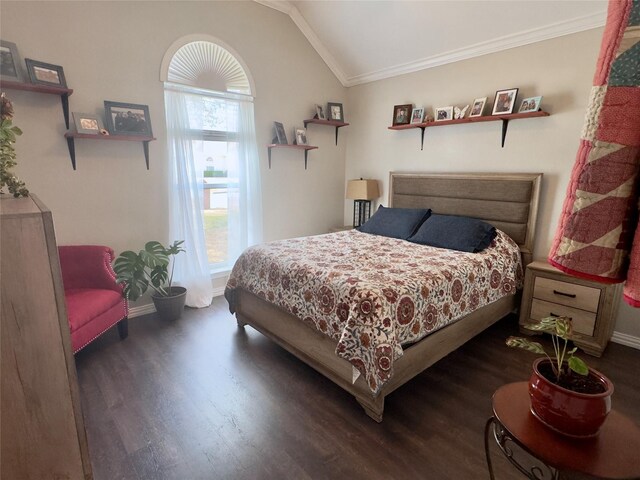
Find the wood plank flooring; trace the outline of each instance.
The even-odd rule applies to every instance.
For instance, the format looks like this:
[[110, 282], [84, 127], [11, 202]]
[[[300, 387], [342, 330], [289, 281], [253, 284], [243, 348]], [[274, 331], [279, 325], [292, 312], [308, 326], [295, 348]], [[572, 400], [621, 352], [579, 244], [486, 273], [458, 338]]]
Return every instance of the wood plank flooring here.
[[[114, 328], [76, 356], [92, 465], [96, 480], [133, 479], [462, 479], [488, 478], [484, 456], [483, 427], [491, 412], [491, 394], [502, 384], [528, 379], [534, 355], [504, 347], [505, 337], [518, 332], [515, 315], [504, 319], [387, 397], [383, 424], [374, 423], [351, 396], [251, 328], [239, 329], [222, 296], [209, 309], [187, 309], [182, 319], [173, 323], [161, 321], [154, 314], [130, 320], [129, 338], [121, 342]], [[640, 424], [640, 351], [611, 343], [601, 359], [582, 355], [594, 367], [606, 373], [615, 384], [613, 407]], [[520, 478], [494, 447], [493, 456], [497, 480]]]

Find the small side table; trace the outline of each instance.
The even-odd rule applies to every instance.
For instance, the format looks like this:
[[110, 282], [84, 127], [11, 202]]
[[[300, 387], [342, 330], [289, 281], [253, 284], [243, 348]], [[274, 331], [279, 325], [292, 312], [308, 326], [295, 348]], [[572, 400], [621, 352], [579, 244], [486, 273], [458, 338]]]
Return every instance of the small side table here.
[[[613, 409], [609, 414], [598, 435], [594, 438], [577, 440], [557, 434], [537, 420], [530, 411], [530, 403], [528, 391], [528, 382], [519, 382], [502, 386], [495, 392], [492, 401], [494, 416], [488, 420], [485, 429], [485, 451], [490, 478], [494, 479], [489, 447], [491, 431], [504, 456], [522, 473], [529, 478], [536, 480], [546, 478], [554, 479], [571, 478], [571, 474], [610, 479], [640, 478], [640, 428], [631, 420]], [[514, 444], [545, 465], [528, 469], [515, 460], [513, 447]]]

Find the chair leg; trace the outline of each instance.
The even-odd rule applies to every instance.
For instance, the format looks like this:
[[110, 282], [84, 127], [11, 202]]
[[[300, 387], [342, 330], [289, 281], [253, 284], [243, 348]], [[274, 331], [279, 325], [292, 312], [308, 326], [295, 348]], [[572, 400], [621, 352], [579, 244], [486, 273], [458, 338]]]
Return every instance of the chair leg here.
[[126, 317], [117, 323], [117, 325], [118, 333], [121, 340], [123, 340], [127, 338], [128, 334], [128, 317]]

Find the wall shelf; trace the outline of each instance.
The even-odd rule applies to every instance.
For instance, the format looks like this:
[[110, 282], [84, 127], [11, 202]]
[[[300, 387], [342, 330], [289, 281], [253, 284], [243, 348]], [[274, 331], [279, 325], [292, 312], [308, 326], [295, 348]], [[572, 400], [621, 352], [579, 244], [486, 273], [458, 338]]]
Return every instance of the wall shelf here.
[[308, 124], [313, 124], [333, 126], [335, 127], [335, 143], [337, 146], [338, 138], [338, 134], [339, 128], [350, 125], [349, 124], [341, 121], [321, 119], [315, 118], [307, 119], [303, 121], [305, 129]]
[[6, 81], [2, 80], [2, 88], [48, 94], [59, 95], [61, 99], [63, 112], [66, 128], [69, 129], [69, 106], [68, 97], [73, 93], [73, 89], [61, 87], [42, 85], [11, 81]]
[[72, 162], [73, 170], [76, 170], [75, 139], [105, 140], [110, 141], [127, 141], [142, 142], [146, 165], [147, 170], [149, 170], [149, 149], [148, 145], [150, 141], [156, 140], [156, 137], [131, 135], [107, 135], [85, 134], [70, 132], [66, 132], [64, 135], [67, 141], [71, 162]]
[[307, 169], [307, 156], [309, 150], [318, 149], [317, 146], [304, 145], [288, 144], [267, 144], [268, 151], [268, 155], [269, 169], [271, 168], [271, 152], [273, 148], [286, 148], [291, 149], [304, 150], [305, 170]]
[[547, 112], [543, 111], [535, 111], [537, 112], [518, 113], [503, 115], [489, 115], [477, 117], [472, 117], [436, 122], [435, 121], [416, 124], [412, 124], [391, 126], [387, 129], [394, 130], [421, 129], [421, 150], [423, 150], [425, 128], [438, 127], [459, 124], [498, 121], [502, 121], [502, 129], [501, 146], [504, 147], [508, 125], [511, 120], [539, 117], [545, 117], [551, 115]]

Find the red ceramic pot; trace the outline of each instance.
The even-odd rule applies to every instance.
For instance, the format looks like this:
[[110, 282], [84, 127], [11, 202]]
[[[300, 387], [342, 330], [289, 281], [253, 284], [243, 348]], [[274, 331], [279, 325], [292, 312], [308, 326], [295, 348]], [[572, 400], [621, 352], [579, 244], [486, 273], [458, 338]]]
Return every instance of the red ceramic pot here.
[[612, 383], [601, 373], [591, 368], [589, 370], [589, 375], [603, 385], [605, 390], [603, 393], [593, 394], [577, 393], [559, 386], [546, 379], [538, 370], [538, 364], [550, 362], [547, 358], [539, 358], [533, 362], [533, 372], [529, 382], [529, 391], [531, 402], [531, 411], [536, 418], [549, 427], [559, 433], [573, 437], [587, 438], [597, 435], [599, 429], [611, 409], [611, 398], [614, 388]]

